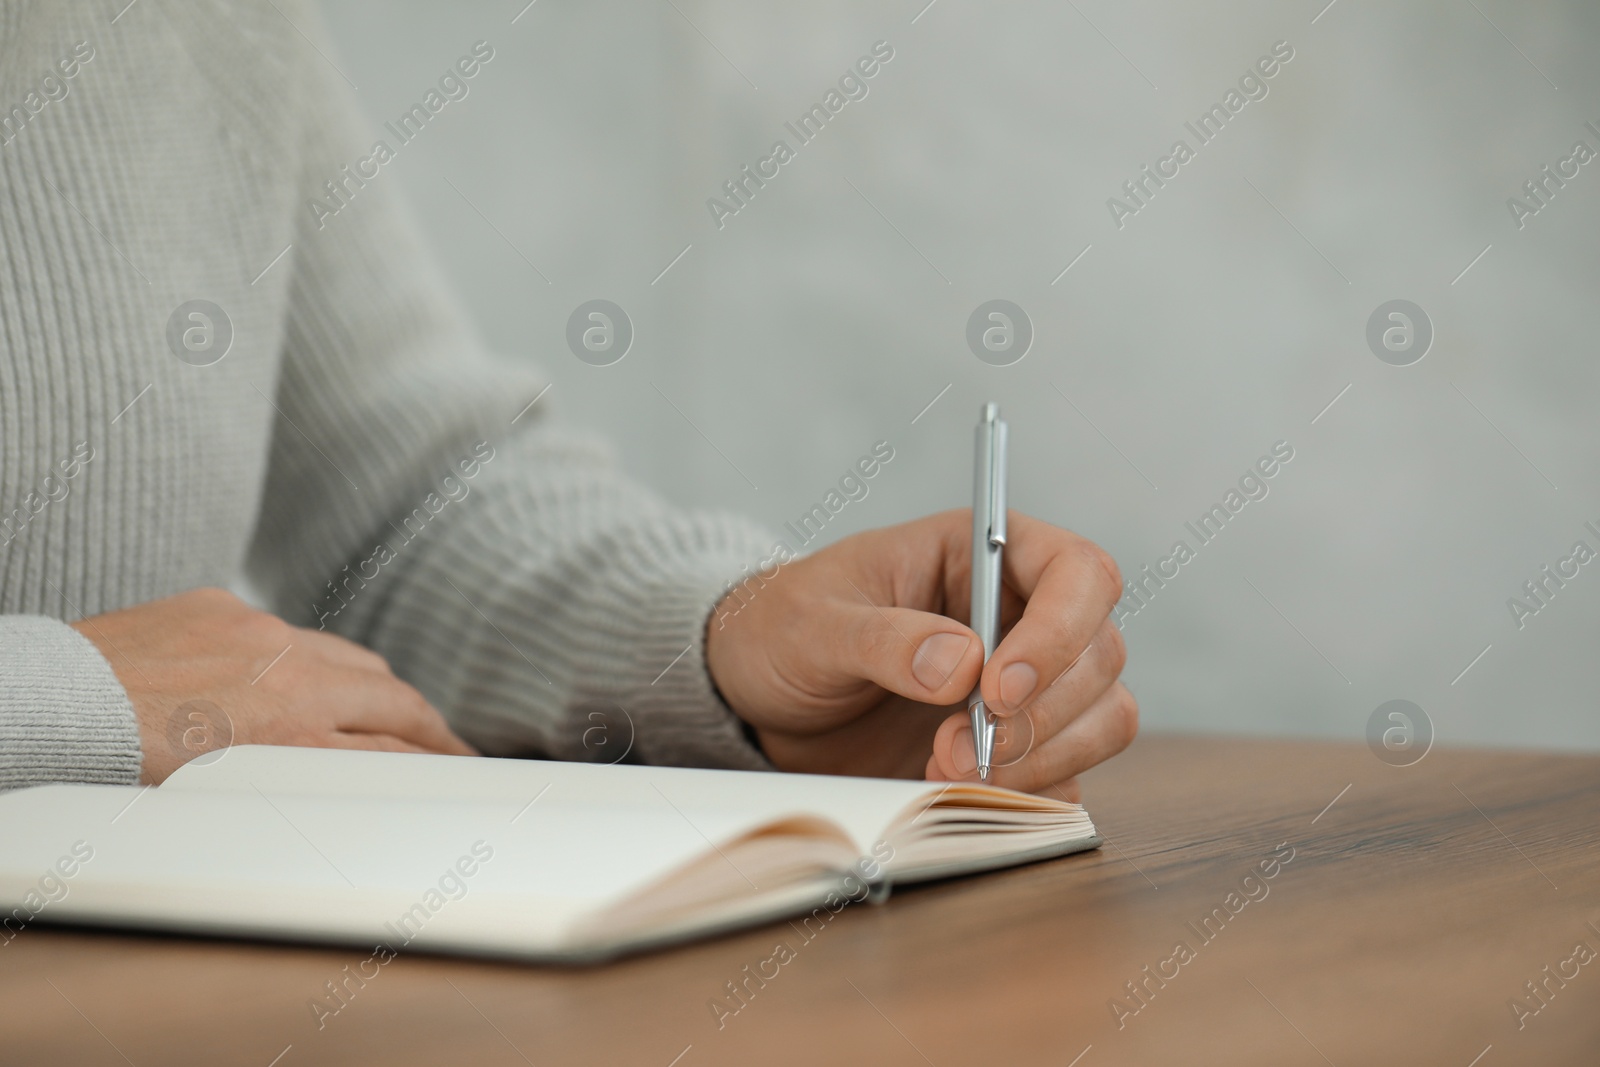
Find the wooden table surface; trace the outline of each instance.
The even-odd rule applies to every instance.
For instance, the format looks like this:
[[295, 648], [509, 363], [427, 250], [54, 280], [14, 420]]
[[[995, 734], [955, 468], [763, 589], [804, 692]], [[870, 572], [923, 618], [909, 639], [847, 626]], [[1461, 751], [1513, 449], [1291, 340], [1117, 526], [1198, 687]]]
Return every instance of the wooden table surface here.
[[[0, 950], [0, 1064], [23, 1064], [482, 1065], [905, 1064], [1092, 1067], [1115, 1064], [1438, 1065], [1468, 1066], [1600, 1064], [1600, 757], [1435, 749], [1413, 767], [1389, 767], [1364, 746], [1150, 736], [1085, 779], [1085, 801], [1110, 842], [1101, 850], [1005, 872], [899, 891], [885, 905], [851, 904], [808, 942], [787, 923], [591, 969], [540, 968], [401, 955], [320, 1023], [308, 1002], [368, 955], [351, 951], [29, 928]], [[783, 941], [794, 956], [740, 1006], [726, 991]]]

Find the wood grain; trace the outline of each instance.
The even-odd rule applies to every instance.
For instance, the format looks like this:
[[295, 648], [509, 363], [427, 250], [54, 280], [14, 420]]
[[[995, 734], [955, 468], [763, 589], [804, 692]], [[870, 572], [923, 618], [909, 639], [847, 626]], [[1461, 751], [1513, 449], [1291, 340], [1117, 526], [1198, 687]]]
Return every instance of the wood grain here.
[[[286, 1067], [317, 1064], [634, 1064], [643, 1067], [826, 1063], [1101, 1066], [1113, 1064], [1468, 1065], [1600, 1064], [1600, 958], [1583, 966], [1519, 1024], [1510, 1000], [1537, 1006], [1523, 984], [1563, 965], [1580, 941], [1600, 951], [1600, 758], [1439, 749], [1411, 768], [1388, 767], [1359, 745], [1165, 737], [1149, 738], [1085, 779], [1085, 799], [1110, 843], [1100, 851], [977, 878], [900, 891], [885, 905], [849, 905], [808, 940], [788, 923], [593, 969], [535, 968], [404, 955], [387, 964], [320, 1026], [308, 1002], [366, 953], [29, 927], [0, 951], [0, 1064], [241, 1064]], [[771, 957], [780, 941], [792, 957], [739, 1005], [724, 987]], [[1263, 879], [1259, 864], [1286, 843], [1294, 857]], [[1220, 907], [1209, 942], [1193, 928]], [[1177, 941], [1189, 946], [1188, 962], [1171, 962]], [[1146, 994], [1134, 1001], [1124, 983], [1142, 981]]]

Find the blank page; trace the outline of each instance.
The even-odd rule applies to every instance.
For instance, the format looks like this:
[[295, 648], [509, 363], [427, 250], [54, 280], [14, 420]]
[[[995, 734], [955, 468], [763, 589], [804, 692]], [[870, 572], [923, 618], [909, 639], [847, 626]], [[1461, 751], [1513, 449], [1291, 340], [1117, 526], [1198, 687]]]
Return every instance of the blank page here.
[[242, 745], [202, 757], [179, 769], [160, 790], [261, 791], [273, 796], [293, 794], [487, 802], [515, 811], [525, 804], [569, 814], [601, 808], [657, 812], [694, 825], [716, 840], [708, 828], [717, 813], [735, 812], [761, 822], [793, 814], [817, 815], [841, 826], [864, 856], [885, 836], [899, 814], [941, 793], [941, 784], [918, 781], [630, 765], [604, 765], [566, 762]]

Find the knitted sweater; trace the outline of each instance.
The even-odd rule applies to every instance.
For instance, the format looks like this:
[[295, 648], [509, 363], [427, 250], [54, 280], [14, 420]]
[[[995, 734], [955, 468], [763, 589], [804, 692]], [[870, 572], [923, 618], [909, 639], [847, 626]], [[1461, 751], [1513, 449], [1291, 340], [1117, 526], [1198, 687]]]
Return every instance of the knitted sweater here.
[[601, 444], [553, 429], [535, 372], [489, 358], [468, 328], [372, 158], [378, 125], [359, 119], [307, 0], [145, 0], [120, 12], [122, 0], [0, 0], [0, 789], [51, 781], [134, 782], [142, 759], [131, 703], [108, 662], [67, 621], [247, 575], [277, 614], [298, 625], [321, 626], [373, 648], [441, 710], [460, 735], [488, 754], [597, 759], [593, 727], [604, 724], [609, 760], [628, 744], [636, 761], [765, 767], [709, 680], [702, 654], [708, 612], [772, 538], [735, 519], [679, 512], [621, 476]]

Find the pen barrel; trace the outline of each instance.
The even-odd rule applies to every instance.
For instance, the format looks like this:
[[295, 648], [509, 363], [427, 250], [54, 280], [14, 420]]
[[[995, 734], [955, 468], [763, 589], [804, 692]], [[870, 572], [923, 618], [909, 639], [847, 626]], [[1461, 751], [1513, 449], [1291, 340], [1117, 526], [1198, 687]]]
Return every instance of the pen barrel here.
[[1000, 588], [1002, 565], [1002, 547], [987, 542], [987, 523], [981, 529], [975, 525], [974, 531], [973, 576], [974, 591], [970, 607], [971, 627], [983, 640], [985, 661], [994, 653], [999, 637], [999, 598], [992, 593], [986, 594], [980, 591], [985, 587], [995, 592]]
[[[993, 654], [999, 641], [1002, 562], [1006, 500], [1005, 471], [1005, 423], [994, 417], [987, 417], [978, 424], [976, 432], [974, 495], [972, 514], [972, 569], [970, 591], [970, 625], [983, 642], [985, 662]], [[968, 701], [969, 708], [981, 698], [976, 686]]]

